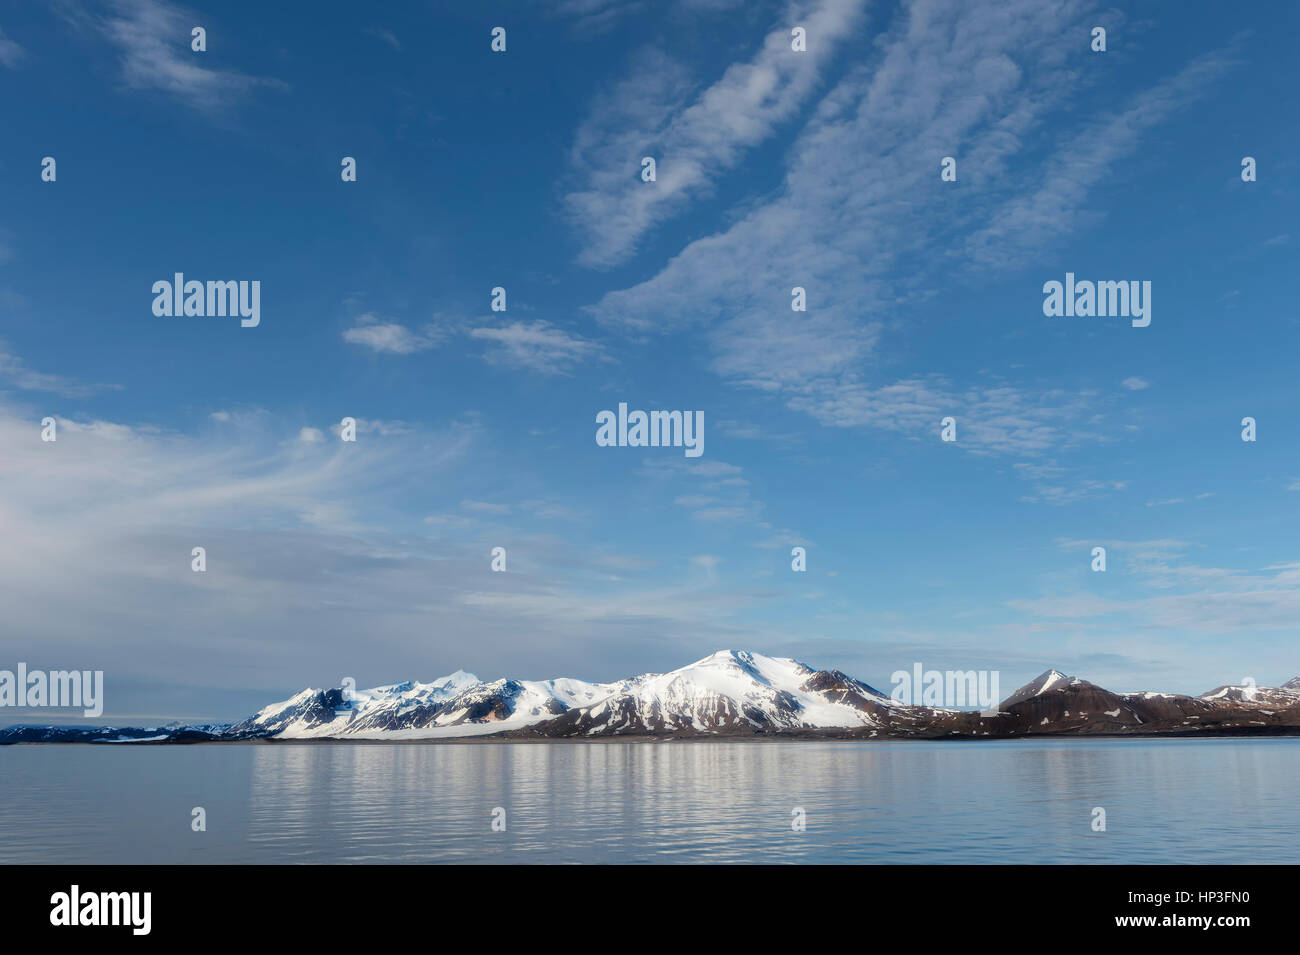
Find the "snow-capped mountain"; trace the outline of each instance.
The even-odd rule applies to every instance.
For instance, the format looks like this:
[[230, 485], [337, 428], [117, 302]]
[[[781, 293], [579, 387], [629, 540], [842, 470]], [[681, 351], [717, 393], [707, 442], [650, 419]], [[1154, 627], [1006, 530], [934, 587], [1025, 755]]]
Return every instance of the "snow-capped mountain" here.
[[[1222, 687], [1198, 697], [1155, 692], [1114, 692], [1087, 681], [1051, 669], [1013, 693], [999, 707], [998, 729], [1005, 734], [1146, 735], [1210, 731], [1228, 733], [1300, 728], [1300, 690], [1264, 687]], [[1300, 677], [1289, 682], [1299, 686]]]
[[828, 728], [854, 729], [883, 726], [882, 718], [895, 703], [875, 689], [835, 671], [816, 671], [791, 659], [769, 657], [745, 651], [725, 650], [666, 674], [646, 674], [618, 684], [597, 704], [572, 709], [547, 724], [547, 736], [578, 735], [584, 736], [671, 733], [675, 732], [708, 733]]
[[1247, 685], [1222, 685], [1200, 696], [1199, 699], [1208, 700], [1228, 700], [1242, 702], [1269, 703], [1285, 706], [1300, 697], [1300, 676], [1276, 688]]
[[272, 705], [230, 728], [229, 735], [241, 738], [266, 737], [285, 739], [330, 738], [430, 738], [494, 733], [523, 726], [565, 713], [572, 707], [589, 705], [608, 696], [612, 687], [567, 679], [532, 682], [503, 679], [487, 683], [470, 673], [459, 671], [429, 683], [406, 682], [365, 690], [305, 690], [286, 701]]
[[538, 682], [507, 680], [484, 682], [463, 670], [429, 684], [407, 683], [348, 693], [340, 689], [304, 691], [231, 727], [229, 733], [235, 737], [312, 738], [433, 738], [500, 733], [560, 719], [577, 734], [588, 735], [690, 731], [703, 733], [750, 728], [849, 728], [880, 725], [877, 715], [896, 704], [874, 689], [835, 671], [817, 671], [794, 661], [728, 649], [666, 674], [647, 674], [607, 685], [564, 678]]
[[1002, 702], [1001, 707], [1006, 708], [1054, 689], [1059, 690], [1071, 684], [1079, 681], [1054, 669], [1050, 669], [1032, 681], [1012, 693], [1007, 699]]
[[573, 679], [484, 681], [462, 670], [424, 684], [410, 681], [361, 690], [351, 688], [307, 689], [232, 725], [108, 728], [16, 726], [0, 732], [0, 742], [102, 742], [137, 743], [312, 739], [401, 740], [482, 737], [530, 739], [634, 737], [677, 738], [772, 736], [830, 738], [1010, 738], [1051, 735], [1154, 735], [1274, 733], [1300, 736], [1300, 676], [1279, 687], [1222, 686], [1198, 697], [1154, 692], [1117, 693], [1052, 668], [1018, 689], [988, 713], [904, 704], [839, 671], [814, 669], [799, 662], [740, 650], [723, 650], [668, 673], [646, 674], [611, 683], [591, 683]]

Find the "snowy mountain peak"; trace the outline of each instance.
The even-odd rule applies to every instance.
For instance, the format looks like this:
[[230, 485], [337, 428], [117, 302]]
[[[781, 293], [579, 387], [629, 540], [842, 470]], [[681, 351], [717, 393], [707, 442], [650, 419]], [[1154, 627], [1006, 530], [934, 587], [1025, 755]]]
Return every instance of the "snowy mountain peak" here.
[[450, 674], [436, 679], [430, 685], [437, 688], [447, 690], [465, 689], [483, 682], [475, 674], [459, 669]]
[[748, 651], [729, 649], [723, 649], [712, 653], [690, 665], [697, 665], [707, 663], [711, 661], [721, 662], [725, 662], [734, 660], [743, 662], [752, 656]]
[[1049, 669], [1028, 683], [1018, 689], [999, 705], [1006, 707], [1040, 695], [1044, 693], [1061, 689], [1079, 681], [1055, 669]]
[[446, 683], [469, 684], [477, 683], [481, 681], [477, 676], [461, 669], [458, 669], [450, 674], [433, 681], [436, 684]]
[[793, 659], [770, 657], [744, 650], [724, 650], [665, 674], [647, 674], [627, 680], [596, 705], [576, 708], [552, 722], [555, 735], [592, 736], [631, 733], [712, 733], [770, 731], [817, 728], [858, 728], [875, 726], [885, 698], [869, 687], [838, 673], [819, 673]]
[[785, 671], [802, 671], [811, 674], [811, 669], [792, 659], [770, 657], [744, 650], [721, 650], [673, 672], [682, 673], [708, 668], [746, 672], [761, 677], [762, 673], [776, 668]]
[[1055, 669], [1049, 669], [1030, 682], [1027, 686], [1034, 688], [1034, 695], [1069, 684], [1073, 678]]
[[681, 672], [706, 667], [740, 669], [757, 673], [765, 664], [776, 663], [790, 665], [803, 666], [796, 661], [786, 658], [774, 658], [744, 650], [727, 649], [717, 651], [674, 672]]

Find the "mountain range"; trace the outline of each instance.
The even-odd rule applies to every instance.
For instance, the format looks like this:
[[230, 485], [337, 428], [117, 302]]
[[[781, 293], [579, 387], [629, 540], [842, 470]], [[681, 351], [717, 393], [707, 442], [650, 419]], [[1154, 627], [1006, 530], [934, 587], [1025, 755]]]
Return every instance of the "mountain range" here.
[[1017, 690], [988, 712], [904, 703], [837, 670], [816, 670], [794, 660], [726, 649], [669, 673], [646, 674], [607, 684], [561, 678], [537, 682], [503, 679], [487, 682], [461, 670], [428, 683], [407, 682], [360, 690], [347, 688], [307, 689], [234, 724], [171, 724], [160, 727], [13, 726], [0, 732], [0, 743], [49, 742], [117, 742], [164, 743], [287, 740], [426, 740], [475, 738], [548, 740], [623, 737], [669, 738], [756, 737], [872, 739], [1019, 738], [1041, 736], [1300, 735], [1300, 676], [1278, 687], [1223, 685], [1197, 697], [1157, 692], [1116, 692], [1051, 669]]

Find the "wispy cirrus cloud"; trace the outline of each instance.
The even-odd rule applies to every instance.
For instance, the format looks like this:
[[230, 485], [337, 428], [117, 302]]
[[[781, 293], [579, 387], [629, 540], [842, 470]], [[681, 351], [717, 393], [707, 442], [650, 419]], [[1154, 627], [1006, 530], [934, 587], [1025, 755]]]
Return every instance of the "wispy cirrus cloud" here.
[[572, 20], [576, 28], [582, 32], [597, 33], [608, 29], [632, 15], [644, 13], [646, 9], [643, 0], [562, 0], [553, 8], [556, 14]]
[[[1025, 149], [1044, 122], [1067, 105], [1079, 83], [1060, 38], [1085, 29], [1097, 7], [1087, 0], [1047, 4], [1029, 0], [992, 5], [937, 1], [904, 5], [869, 62], [854, 67], [827, 93], [789, 151], [788, 167], [782, 187], [721, 231], [691, 242], [645, 282], [605, 294], [589, 311], [606, 326], [637, 335], [674, 333], [689, 329], [708, 344], [713, 371], [732, 384], [767, 391], [828, 425], [880, 427], [926, 435], [949, 413], [966, 422], [960, 447], [979, 452], [1037, 454], [1090, 431], [1095, 397], [1024, 385], [997, 387], [955, 385], [925, 376], [879, 381], [892, 314], [971, 264], [1010, 269], [1018, 262], [1026, 241], [1017, 221], [1042, 243], [1080, 225], [1076, 211], [1110, 168], [1138, 146], [1144, 133], [1207, 90], [1231, 65], [1230, 54], [1208, 54], [1088, 127], [1103, 147], [1074, 136], [1044, 153]], [[938, 181], [939, 161], [945, 155], [959, 156], [963, 192]], [[790, 312], [792, 287], [806, 288], [808, 312]], [[1065, 210], [1054, 232], [1036, 210]], [[1018, 196], [1004, 183], [1047, 182]], [[1014, 162], [1024, 166], [1016, 176], [1006, 175]]]
[[1089, 192], [1120, 161], [1136, 152], [1146, 132], [1199, 98], [1208, 87], [1235, 64], [1232, 50], [1203, 55], [1167, 80], [1133, 96], [1122, 110], [1092, 122], [1063, 144], [1052, 158], [1053, 174], [1044, 178], [1042, 187], [1011, 202], [984, 227], [968, 238], [967, 248], [974, 267], [1009, 267], [1018, 264], [1028, 252], [1037, 249], [1086, 222], [1095, 221], [1095, 214], [1086, 208]]
[[[852, 67], [823, 99], [789, 151], [788, 167], [781, 189], [722, 232], [691, 242], [652, 279], [602, 297], [593, 310], [604, 322], [641, 331], [714, 323], [725, 315], [739, 313], [746, 328], [760, 315], [788, 317], [791, 285], [809, 288], [809, 316], [825, 316], [847, 341], [858, 335], [847, 305], [856, 316], [892, 300], [898, 289], [886, 288], [884, 274], [905, 256], [915, 265], [951, 226], [951, 212], [963, 207], [942, 190], [937, 173], [940, 157], [962, 151], [964, 176], [997, 167], [1021, 148], [1023, 135], [1068, 85], [1069, 75], [1061, 76], [1058, 36], [1079, 17], [1082, 4], [1045, 5], [1022, 0], [997, 9], [941, 1], [904, 8], [871, 62]], [[779, 368], [753, 377], [780, 382]], [[840, 359], [850, 365], [864, 353], [856, 348]], [[970, 162], [970, 151], [979, 150], [979, 162]]]
[[[612, 266], [632, 256], [640, 239], [657, 224], [684, 210], [694, 198], [708, 193], [717, 177], [736, 165], [747, 151], [765, 140], [808, 101], [842, 40], [860, 23], [865, 0], [797, 0], [787, 6], [757, 52], [748, 61], [731, 65], [715, 83], [694, 94], [691, 73], [659, 51], [644, 52], [627, 78], [596, 100], [590, 115], [578, 132], [570, 157], [579, 186], [564, 197], [571, 219], [585, 238], [579, 262], [591, 266]], [[641, 182], [639, 175], [643, 156], [656, 157], [658, 178], [652, 183]], [[807, 51], [795, 52], [791, 46], [791, 29], [796, 25], [807, 31]]]
[[118, 51], [122, 82], [130, 89], [160, 91], [195, 109], [206, 112], [217, 112], [229, 107], [258, 88], [287, 88], [281, 80], [209, 67], [202, 58], [213, 54], [191, 51], [191, 30], [206, 19], [184, 7], [159, 0], [111, 0], [106, 13], [71, 0], [61, 4], [59, 9], [70, 22], [81, 28], [93, 30], [103, 36]]
[[693, 520], [708, 524], [756, 527], [763, 531], [770, 530], [770, 525], [760, 520], [767, 506], [751, 492], [750, 481], [743, 476], [743, 468], [718, 459], [698, 460], [652, 458], [645, 461], [642, 471], [655, 481], [669, 481], [689, 489], [684, 493], [676, 493], [673, 503], [689, 512]]
[[437, 323], [430, 323], [417, 330], [413, 330], [399, 323], [382, 319], [369, 312], [358, 317], [355, 325], [343, 332], [343, 340], [349, 343], [363, 346], [376, 352], [398, 354], [409, 354], [433, 348], [445, 339], [448, 333], [445, 327]]
[[[781, 190], [725, 230], [690, 243], [653, 277], [632, 287], [606, 294], [590, 311], [605, 324], [640, 334], [703, 325], [715, 371], [731, 382], [787, 396], [813, 412], [871, 402], [864, 374], [881, 340], [885, 311], [913, 290], [898, 265], [940, 261], [933, 248], [949, 235], [958, 203], [940, 189], [937, 172], [940, 157], [961, 151], [969, 176], [998, 166], [1021, 147], [1021, 138], [1062, 90], [1059, 45], [1049, 41], [1078, 19], [1083, 4], [1046, 5], [1022, 1], [995, 10], [954, 3], [931, 3], [904, 8], [873, 61], [853, 68], [824, 98], [789, 152], [789, 166]], [[790, 294], [796, 284], [808, 290], [808, 311], [791, 319]]]
[[1188, 555], [1200, 545], [1170, 538], [1146, 541], [1065, 539], [1057, 541], [1060, 548], [1085, 554], [1095, 545], [1105, 545], [1109, 556], [1141, 589], [1157, 593], [1134, 596], [1114, 596], [1097, 593], [1075, 592], [1009, 600], [1007, 606], [1039, 619], [1072, 621], [1078, 626], [1113, 627], [1126, 620], [1146, 631], [1181, 631], [1199, 634], [1291, 629], [1300, 606], [1300, 562], [1282, 562], [1249, 569], [1202, 565], [1188, 560]]
[[540, 319], [528, 322], [516, 321], [502, 326], [483, 326], [471, 329], [468, 333], [471, 338], [487, 343], [488, 347], [484, 357], [489, 363], [528, 370], [547, 375], [565, 375], [570, 373], [574, 366], [584, 361], [604, 357], [603, 348], [596, 343]]
[[958, 430], [957, 445], [976, 453], [1037, 455], [1074, 446], [1092, 437], [1086, 424], [1097, 412], [1101, 396], [1089, 393], [1072, 393], [1061, 389], [1032, 391], [1003, 384], [958, 387], [942, 376], [914, 377], [876, 388], [851, 382], [820, 393], [815, 387], [790, 399], [790, 407], [810, 414], [825, 425], [840, 427], [872, 427], [914, 436], [937, 437], [943, 417], [954, 416]]
[[121, 390], [122, 386], [115, 384], [98, 384], [82, 382], [59, 375], [39, 372], [28, 367], [21, 358], [9, 351], [0, 342], [0, 382], [6, 382], [19, 389], [52, 393], [71, 398], [85, 397], [107, 391]]
[[0, 64], [11, 69], [15, 69], [21, 66], [27, 55], [25, 50], [21, 46], [6, 35], [3, 30], [0, 30]]
[[393, 31], [386, 28], [372, 26], [365, 30], [366, 34], [381, 40], [387, 44], [395, 51], [400, 52], [402, 48], [402, 44], [400, 40]]
[[482, 358], [490, 364], [524, 370], [544, 375], [569, 375], [581, 362], [609, 359], [600, 344], [544, 320], [518, 321], [501, 324], [483, 324], [461, 327], [453, 320], [438, 315], [433, 322], [414, 328], [367, 313], [358, 317], [355, 324], [342, 333], [344, 342], [363, 347], [377, 353], [408, 355], [432, 349], [458, 334], [484, 345]]
[[[0, 406], [0, 591], [7, 617], [0, 649], [9, 659], [67, 659], [145, 680], [209, 687], [261, 687], [265, 696], [308, 682], [333, 684], [346, 672], [377, 683], [411, 672], [412, 659], [430, 676], [464, 666], [494, 674], [553, 676], [566, 671], [602, 679], [667, 658], [690, 658], [739, 640], [731, 613], [754, 596], [698, 592], [697, 581], [610, 586], [610, 567], [643, 567], [642, 559], [501, 525], [516, 509], [535, 517], [554, 517], [554, 503], [529, 498], [515, 507], [465, 498], [460, 507], [493, 522], [490, 537], [479, 536], [474, 521], [438, 517], [412, 522], [407, 509], [426, 503], [458, 505], [429, 491], [466, 477], [480, 434], [471, 427], [421, 428], [366, 421], [365, 438], [354, 444], [331, 439], [302, 441], [300, 428], [273, 415], [227, 414], [193, 434], [102, 419], [60, 418], [57, 442], [43, 442], [28, 410]], [[224, 696], [211, 696], [193, 707], [207, 718], [236, 718]], [[510, 574], [492, 574], [486, 555], [501, 541], [510, 547]], [[191, 570], [191, 548], [206, 548], [206, 572]], [[184, 653], [175, 651], [178, 619], [186, 620]], [[594, 574], [602, 581], [595, 594], [587, 593]], [[541, 638], [520, 645], [520, 632]]]

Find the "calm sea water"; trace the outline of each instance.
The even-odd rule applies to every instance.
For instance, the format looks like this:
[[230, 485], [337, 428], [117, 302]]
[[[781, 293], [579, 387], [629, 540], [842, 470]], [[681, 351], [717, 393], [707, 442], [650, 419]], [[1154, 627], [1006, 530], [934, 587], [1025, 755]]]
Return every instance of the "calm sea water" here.
[[[716, 862], [945, 863], [1300, 863], [1300, 739], [1263, 740], [669, 743], [109, 746], [0, 746], [0, 863], [439, 863]], [[191, 831], [191, 809], [206, 808], [207, 832]], [[1091, 830], [1092, 810], [1099, 805], [1107, 812], [1107, 832]], [[491, 831], [495, 807], [505, 809], [506, 832]], [[806, 831], [791, 830], [794, 808], [805, 810]]]

